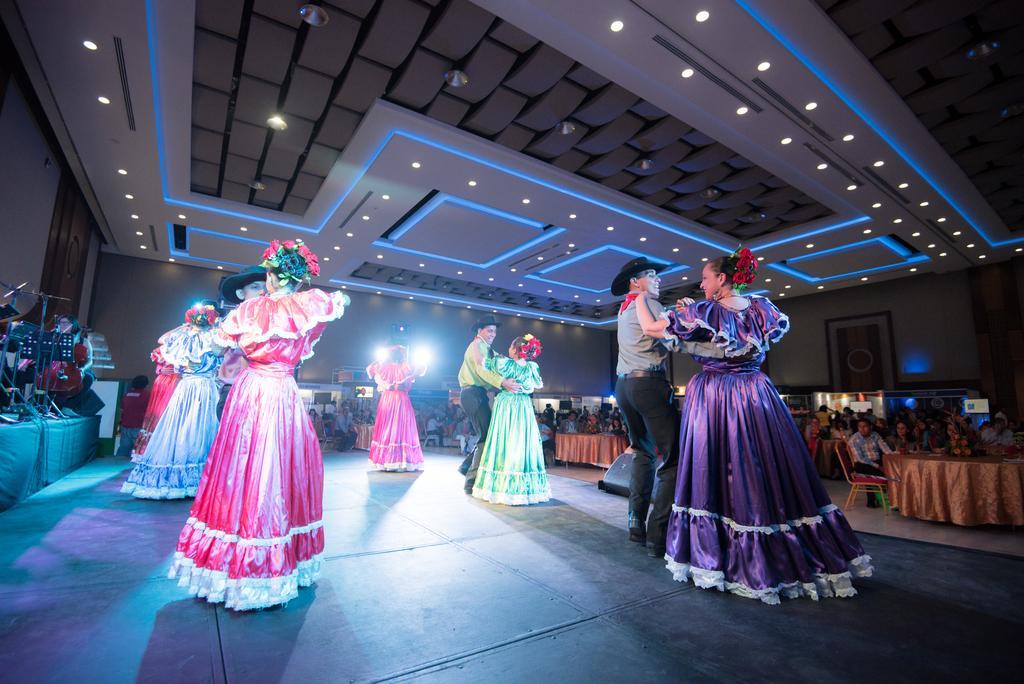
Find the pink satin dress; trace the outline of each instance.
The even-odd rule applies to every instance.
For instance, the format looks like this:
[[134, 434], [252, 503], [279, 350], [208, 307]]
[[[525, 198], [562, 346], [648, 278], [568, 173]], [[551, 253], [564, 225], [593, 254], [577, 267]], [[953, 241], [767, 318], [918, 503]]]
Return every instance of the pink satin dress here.
[[133, 445], [133, 458], [144, 455], [153, 430], [159, 421], [165, 410], [180, 378], [178, 370], [173, 363], [168, 363], [164, 358], [160, 347], [156, 347], [151, 354], [151, 359], [156, 365], [156, 377], [153, 385], [140, 431]]
[[293, 372], [300, 361], [309, 358], [327, 322], [341, 317], [349, 301], [345, 294], [314, 289], [292, 294], [272, 295], [246, 301], [220, 325], [220, 344], [241, 349], [250, 363], [232, 385], [190, 516], [181, 532], [170, 574], [192, 594], [237, 610], [260, 609], [284, 603], [297, 596], [299, 587], [310, 586], [319, 576], [324, 543], [322, 514], [323, 462], [315, 430], [299, 396]]
[[415, 413], [408, 395], [416, 375], [422, 374], [422, 369], [415, 369], [406, 363], [385, 363], [377, 362], [367, 368], [367, 374], [376, 382], [379, 393], [379, 400], [368, 460], [380, 471], [413, 471], [422, 469], [423, 459]]

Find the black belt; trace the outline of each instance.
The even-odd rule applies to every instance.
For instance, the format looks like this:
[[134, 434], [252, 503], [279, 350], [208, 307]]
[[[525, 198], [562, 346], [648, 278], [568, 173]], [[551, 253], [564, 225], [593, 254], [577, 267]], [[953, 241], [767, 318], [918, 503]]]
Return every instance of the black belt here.
[[636, 371], [632, 371], [628, 373], [620, 375], [619, 377], [626, 378], [646, 378], [650, 377], [663, 379], [667, 380], [665, 371], [661, 370], [640, 370]]

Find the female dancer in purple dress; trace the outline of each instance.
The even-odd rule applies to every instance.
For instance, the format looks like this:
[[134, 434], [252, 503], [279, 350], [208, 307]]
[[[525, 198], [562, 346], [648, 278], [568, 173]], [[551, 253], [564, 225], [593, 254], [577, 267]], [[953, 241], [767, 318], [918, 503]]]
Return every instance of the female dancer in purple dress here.
[[840, 510], [833, 505], [816, 472], [799, 431], [775, 387], [759, 369], [767, 350], [789, 330], [789, 320], [767, 298], [736, 294], [753, 281], [757, 262], [747, 249], [705, 264], [701, 287], [708, 299], [700, 302], [684, 299], [660, 321], [654, 321], [646, 307], [638, 307], [645, 326], [658, 327], [663, 337], [677, 336], [704, 369], [687, 383], [680, 435], [680, 465], [666, 548], [667, 567], [678, 581], [692, 580], [697, 587], [726, 591], [776, 605], [782, 597], [854, 597], [851, 575], [871, 576], [870, 561]]

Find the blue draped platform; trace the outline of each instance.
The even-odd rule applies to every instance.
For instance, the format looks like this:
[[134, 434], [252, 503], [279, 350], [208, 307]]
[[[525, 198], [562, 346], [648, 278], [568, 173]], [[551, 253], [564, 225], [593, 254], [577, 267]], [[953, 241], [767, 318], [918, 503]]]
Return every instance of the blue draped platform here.
[[95, 456], [100, 422], [100, 417], [83, 417], [54, 420], [39, 420], [0, 426], [0, 511], [8, 509], [20, 501], [77, 468]]

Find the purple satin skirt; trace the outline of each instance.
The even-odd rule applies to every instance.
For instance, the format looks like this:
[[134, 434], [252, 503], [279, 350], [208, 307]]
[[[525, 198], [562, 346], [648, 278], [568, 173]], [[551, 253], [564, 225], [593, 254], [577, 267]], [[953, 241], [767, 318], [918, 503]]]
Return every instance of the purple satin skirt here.
[[692, 579], [697, 586], [731, 592], [777, 604], [780, 597], [848, 597], [856, 594], [850, 575], [870, 576], [870, 561], [840, 510], [831, 502], [786, 405], [766, 375], [758, 370], [711, 370], [707, 368], [688, 383], [682, 419], [679, 469], [674, 505], [669, 524], [666, 557], [668, 568], [679, 582]]

